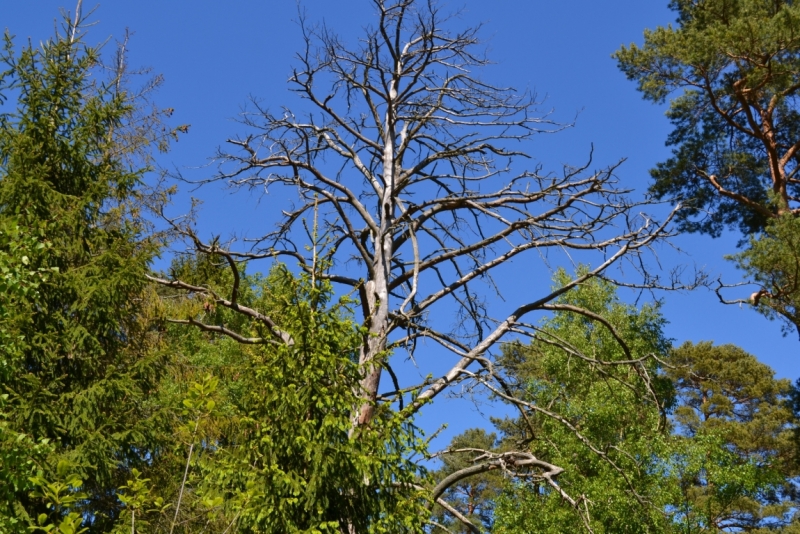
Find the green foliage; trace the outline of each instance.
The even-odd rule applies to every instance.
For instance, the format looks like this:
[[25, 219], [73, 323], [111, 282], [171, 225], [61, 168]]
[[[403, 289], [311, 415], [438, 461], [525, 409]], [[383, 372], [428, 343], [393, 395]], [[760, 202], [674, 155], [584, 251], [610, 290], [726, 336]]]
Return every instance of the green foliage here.
[[112, 522], [121, 505], [113, 495], [131, 467], [144, 463], [162, 436], [147, 396], [155, 387], [164, 359], [153, 349], [157, 337], [150, 329], [150, 307], [144, 282], [147, 266], [158, 250], [158, 242], [145, 238], [138, 205], [143, 170], [129, 168], [123, 159], [134, 147], [120, 144], [116, 132], [124, 130], [136, 108], [126, 93], [93, 81], [100, 72], [97, 50], [59, 35], [36, 48], [28, 46], [16, 52], [10, 35], [6, 35], [0, 59], [5, 68], [0, 74], [0, 99], [5, 105], [0, 117], [0, 266], [3, 288], [0, 298], [3, 341], [12, 340], [0, 354], [0, 394], [4, 395], [1, 450], [15, 450], [14, 442], [33, 444], [27, 457], [19, 456], [15, 472], [42, 471], [33, 478], [40, 488], [71, 483], [59, 475], [57, 466], [67, 462], [81, 481], [86, 497], [71, 503], [70, 508], [48, 505], [49, 494], [30, 492], [31, 486], [16, 482], [8, 503], [12, 513], [1, 521], [27, 521], [35, 517], [40, 527], [79, 532], [81, 522], [91, 521], [97, 530]]
[[[579, 306], [603, 318], [607, 326], [589, 316], [564, 309], [542, 324], [538, 336], [530, 345], [512, 344], [506, 346], [500, 363], [517, 383], [523, 400], [544, 408], [557, 417], [534, 411], [527, 414], [532, 426], [522, 419], [499, 422], [507, 440], [527, 445], [535, 456], [565, 469], [557, 483], [575, 498], [585, 497], [594, 533], [665, 532], [670, 524], [663, 513], [666, 497], [663, 482], [663, 466], [658, 460], [659, 453], [665, 448], [664, 415], [656, 400], [664, 407], [671, 401], [671, 388], [667, 382], [654, 378], [649, 387], [643, 376], [656, 377], [659, 363], [648, 355], [664, 356], [669, 344], [661, 331], [664, 321], [656, 306], [645, 305], [639, 309], [620, 303], [612, 285], [594, 280], [562, 296], [557, 304]], [[510, 486], [497, 502], [495, 531], [503, 533], [528, 532], [578, 532], [584, 530], [584, 523], [579, 514], [564, 501], [561, 496], [543, 481], [517, 482]], [[561, 286], [568, 275], [560, 271], [557, 282]], [[627, 360], [645, 358], [636, 364], [622, 363]]]
[[622, 47], [615, 55], [622, 70], [638, 83], [644, 97], [661, 103], [676, 89], [684, 92], [672, 100], [668, 114], [675, 127], [667, 142], [674, 147], [673, 156], [651, 171], [654, 181], [650, 188], [657, 198], [678, 197], [686, 206], [679, 214], [680, 228], [718, 236], [725, 226], [738, 228], [749, 240], [750, 248], [732, 258], [763, 288], [751, 298], [760, 311], [770, 317], [781, 317], [800, 330], [800, 318], [797, 311], [798, 234], [796, 222], [800, 184], [796, 177], [800, 160], [800, 84], [800, 4], [786, 0], [674, 0], [670, 5], [678, 14], [678, 25], [645, 32], [644, 46]]
[[798, 503], [793, 501], [792, 478], [799, 474], [793, 448], [791, 427], [795, 420], [787, 401], [790, 390], [789, 380], [776, 380], [772, 370], [741, 349], [731, 345], [714, 346], [709, 342], [695, 344], [687, 343], [674, 350], [666, 374], [675, 384], [679, 403], [674, 413], [677, 435], [674, 439], [674, 452], [670, 457], [671, 470], [680, 488], [680, 499], [672, 503], [677, 512], [676, 521], [693, 532], [715, 532], [733, 528], [756, 528], [782, 525], [791, 520], [792, 510]]
[[57, 267], [32, 269], [31, 264], [31, 256], [50, 247], [52, 243], [38, 239], [38, 236], [27, 233], [11, 221], [4, 221], [5, 225], [0, 231], [0, 343], [6, 355], [0, 362], [0, 381], [9, 380], [10, 361], [20, 357], [20, 346], [24, 341], [24, 335], [14, 329], [12, 319], [15, 308], [25, 302], [36, 301], [39, 296], [39, 287], [42, 281], [46, 281], [49, 274], [58, 271]]
[[[85, 532], [249, 532], [256, 533], [423, 532], [431, 511], [425, 493], [433, 478], [413, 460], [427, 452], [421, 434], [411, 421], [411, 412], [378, 401], [369, 424], [353, 424], [365, 397], [361, 387], [367, 371], [357, 360], [370, 332], [353, 320], [351, 299], [334, 299], [331, 285], [321, 273], [294, 275], [279, 264], [266, 277], [245, 275], [213, 253], [175, 260], [171, 278], [210, 289], [201, 297], [164, 288], [159, 296], [143, 282], [159, 246], [140, 216], [148, 145], [164, 143], [146, 132], [155, 124], [118, 85], [97, 83], [99, 52], [65, 36], [17, 52], [6, 35], [0, 75], [0, 102], [14, 106], [0, 115], [0, 532], [79, 534]], [[560, 493], [539, 476], [511, 483], [496, 469], [462, 480], [446, 490], [443, 496], [474, 523], [497, 532], [579, 532], [588, 524], [598, 533], [691, 532], [799, 530], [790, 483], [798, 473], [799, 381], [791, 411], [788, 382], [774, 380], [771, 371], [737, 348], [688, 344], [672, 352], [666, 370], [657, 359], [670, 351], [657, 305], [637, 308], [620, 303], [611, 285], [595, 279], [561, 296], [531, 345], [508, 344], [498, 362], [513, 393], [529, 405], [524, 418], [496, 422], [504, 437], [473, 429], [455, 438], [450, 448], [500, 452], [514, 446], [565, 469], [554, 482], [577, 500], [585, 515], [570, 507]], [[687, 92], [672, 103], [674, 157], [654, 170], [656, 195], [692, 199], [681, 221], [685, 230], [717, 233], [726, 225], [765, 230], [736, 260], [766, 288], [764, 313], [781, 315], [799, 325], [794, 298], [798, 269], [795, 218], [773, 216], [786, 207], [759, 142], [734, 127], [709, 101], [733, 111], [743, 98], [774, 99], [778, 143], [786, 144], [799, 134], [794, 99], [800, 11], [792, 2], [706, 0], [673, 2], [680, 26], [647, 33], [645, 47], [623, 48], [616, 57], [649, 99], [661, 101], [692, 77], [707, 76], [708, 87]], [[230, 286], [238, 286], [236, 302], [268, 314], [292, 340], [277, 343], [265, 324], [218, 303]], [[471, 465], [474, 453], [444, 455], [439, 479]], [[250, 343], [160, 320], [167, 315], [239, 334]], [[452, 531], [465, 531], [444, 509], [434, 507], [434, 519]], [[697, 177], [717, 173], [738, 197], [721, 194], [714, 182]], [[751, 61], [753, 49], [771, 59], [768, 66]], [[671, 406], [677, 435], [667, 436]], [[560, 271], [555, 284], [563, 287], [569, 276]]]
[[331, 289], [328, 283], [313, 281], [306, 274], [297, 279], [280, 266], [273, 271], [262, 288], [270, 293], [259, 297], [281, 318], [281, 327], [292, 335], [293, 343], [253, 347], [249, 371], [238, 379], [246, 383], [242, 396], [236, 399], [241, 416], [233, 433], [225, 437], [203, 475], [227, 501], [240, 508], [238, 527], [263, 532], [334, 532], [353, 527], [356, 531], [409, 532], [419, 530], [424, 516], [421, 501], [410, 485], [415, 483], [419, 470], [407, 455], [420, 447], [418, 439], [401, 415], [382, 409], [370, 426], [353, 429], [351, 414], [360, 401], [358, 386], [362, 373], [356, 358], [365, 334], [354, 322], [346, 300], [330, 305]]
[[764, 508], [756, 501], [768, 490], [780, 485], [782, 480], [774, 470], [766, 469], [751, 458], [745, 458], [730, 449], [724, 439], [714, 433], [703, 433], [688, 439], [676, 439], [673, 444], [673, 454], [667, 458], [671, 485], [678, 484], [679, 492], [674, 492], [670, 504], [675, 530], [679, 532], [707, 533], [728, 532], [740, 528], [755, 529], [762, 519], [767, 518], [763, 525], [780, 526], [789, 508], [785, 506], [780, 507]]
[[[523, 419], [498, 423], [508, 439], [528, 444], [535, 456], [566, 469], [557, 482], [574, 495], [586, 495], [594, 532], [729, 532], [743, 529], [749, 532], [790, 531], [798, 526], [796, 494], [798, 463], [794, 430], [798, 423], [790, 402], [790, 382], [776, 379], [771, 369], [737, 347], [687, 343], [670, 351], [660, 329], [663, 322], [656, 308], [646, 306], [639, 310], [620, 304], [610, 286], [594, 282], [564, 297], [564, 302], [579, 304], [605, 318], [631, 349], [630, 356], [653, 353], [665, 359], [662, 367], [654, 359], [645, 363], [648, 374], [661, 376], [654, 388], [664, 407], [672, 410], [668, 426], [656, 404], [646, 402], [648, 392], [631, 375], [638, 367], [607, 365], [625, 358], [605, 327], [576, 313], [558, 312], [543, 325], [540, 336], [529, 346], [509, 345], [501, 360], [510, 376], [518, 380], [527, 400], [565, 418], [572, 428], [555, 418], [531, 412], [532, 429]], [[509, 485], [496, 501], [495, 532], [577, 532], [584, 528], [579, 517], [556, 492], [543, 483], [519, 482]], [[606, 361], [606, 365], [584, 361], [579, 354]]]
[[[204, 486], [205, 470], [214, 470], [214, 455], [236, 430], [242, 416], [239, 406], [250, 381], [242, 379], [253, 372], [249, 349], [224, 336], [218, 336], [180, 325], [164, 324], [162, 334], [165, 345], [161, 350], [170, 355], [168, 367], [155, 389], [152, 403], [162, 407], [169, 416], [170, 429], [164, 433], [168, 442], [156, 451], [149, 463], [138, 470], [140, 474], [130, 478], [120, 491], [119, 498], [125, 505], [116, 524], [115, 532], [130, 532], [132, 522], [138, 532], [169, 532], [175, 522], [174, 532], [192, 532], [203, 529], [222, 532], [238, 519], [238, 509], [231, 502], [221, 503], [215, 489]], [[158, 314], [182, 317], [195, 317], [217, 324], [246, 328], [246, 322], [239, 315], [214, 306], [211, 302], [165, 289], [160, 296]], [[230, 270], [207, 256], [196, 258], [178, 257], [170, 268], [195, 284], [204, 276], [207, 285], [221, 291], [231, 280]], [[241, 303], [253, 304], [257, 291], [270, 295], [270, 290], [259, 276], [247, 276], [242, 273]], [[187, 476], [185, 485], [182, 478], [185, 472]]]
[[[24, 234], [18, 225], [10, 225], [0, 230], [0, 343], [4, 356], [0, 360], [0, 383], [9, 382], [13, 370], [12, 361], [21, 358], [20, 346], [25, 340], [12, 325], [11, 319], [18, 304], [27, 300], [35, 300], [38, 296], [39, 285], [51, 271], [30, 268], [30, 253], [46, 248], [46, 244], [29, 235]], [[0, 532], [22, 532], [30, 518], [16, 500], [16, 495], [34, 488], [30, 479], [35, 473], [37, 466], [52, 450], [46, 438], [36, 441], [28, 434], [14, 430], [7, 421], [6, 407], [9, 395], [3, 392], [0, 396]]]
[[731, 257], [745, 273], [764, 289], [754, 294], [751, 300], [759, 312], [772, 319], [777, 318], [784, 320], [786, 329], [793, 328], [800, 332], [800, 221], [793, 215], [786, 215], [769, 222], [764, 231], [749, 238], [749, 248]]
[[[136, 522], [147, 532], [168, 532], [175, 518], [174, 532], [216, 531], [271, 532], [338, 532], [351, 527], [360, 532], [420, 532], [428, 514], [421, 486], [426, 482], [425, 473], [410, 457], [425, 450], [419, 432], [407, 422], [407, 414], [381, 409], [372, 424], [353, 431], [352, 414], [360, 402], [359, 382], [363, 375], [356, 356], [366, 334], [354, 321], [349, 299], [334, 301], [330, 284], [310, 275], [293, 276], [284, 266], [277, 266], [266, 276], [241, 274], [237, 303], [266, 313], [293, 337], [291, 344], [271, 343], [244, 346], [229, 338], [180, 325], [169, 326], [167, 333], [174, 361], [160, 391], [160, 401], [180, 414], [174, 422], [176, 445], [169, 451], [163, 451], [146, 475], [151, 480], [141, 494], [147, 502], [171, 503], [169, 510], [150, 505], [140, 507]], [[269, 338], [261, 325], [209, 300], [183, 296], [164, 289], [166, 314], [229, 327], [246, 336]], [[203, 283], [222, 295], [232, 276], [227, 264], [217, 264], [211, 256], [175, 260], [171, 270], [192, 283]], [[132, 505], [119, 522], [120, 533], [131, 519]], [[188, 466], [185, 485], [180, 479]]]
[[131, 471], [133, 478], [127, 481], [126, 485], [119, 488], [118, 499], [126, 507], [118, 523], [121, 531], [127, 531], [127, 525], [129, 521], [138, 531], [143, 531], [143, 527], [149, 526], [148, 522], [140, 517], [151, 515], [155, 513], [163, 514], [170, 508], [170, 504], [165, 504], [163, 497], [156, 495], [150, 479], [142, 477], [142, 473], [134, 467]]
[[32, 520], [17, 498], [33, 490], [35, 486], [32, 479], [39, 469], [39, 465], [53, 452], [54, 448], [45, 437], [37, 442], [29, 435], [23, 432], [19, 432], [10, 427], [7, 421], [5, 411], [8, 394], [1, 394], [0, 399], [0, 532], [8, 533], [27, 532], [27, 526]]
[[[71, 467], [67, 461], [62, 459], [58, 463], [55, 474], [58, 478], [53, 482], [49, 481], [40, 473], [30, 479], [36, 489], [30, 493], [31, 497], [44, 501], [46, 507], [54, 513], [42, 513], [37, 516], [37, 527], [31, 527], [32, 531], [54, 532], [65, 534], [80, 534], [89, 530], [86, 528], [81, 528], [82, 518], [80, 514], [71, 510], [88, 497], [86, 493], [81, 491], [82, 481], [75, 473], [71, 472]], [[57, 525], [48, 522], [52, 516], [59, 518]]]
[[717, 235], [726, 227], [736, 227], [745, 235], [764, 228], [768, 220], [785, 211], [798, 195], [800, 185], [791, 178], [797, 167], [797, 143], [800, 136], [800, 116], [797, 105], [800, 88], [796, 83], [800, 72], [800, 4], [786, 0], [673, 0], [669, 5], [678, 15], [677, 25], [645, 31], [644, 45], [623, 47], [614, 54], [623, 72], [638, 85], [645, 98], [661, 103], [675, 91], [684, 91], [672, 100], [668, 114], [675, 127], [667, 142], [674, 147], [673, 157], [652, 170], [654, 180], [651, 190], [658, 198], [678, 197], [688, 206], [678, 214], [682, 230]]

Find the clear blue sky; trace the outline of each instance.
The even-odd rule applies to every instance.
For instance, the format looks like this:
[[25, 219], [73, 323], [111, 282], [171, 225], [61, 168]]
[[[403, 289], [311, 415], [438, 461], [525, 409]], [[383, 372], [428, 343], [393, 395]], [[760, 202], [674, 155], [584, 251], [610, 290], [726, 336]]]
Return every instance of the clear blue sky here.
[[[556, 171], [561, 163], [581, 163], [594, 143], [597, 166], [628, 158], [617, 175], [641, 197], [649, 182], [648, 170], [670, 153], [663, 143], [670, 129], [663, 109], [644, 101], [619, 71], [609, 55], [622, 44], [641, 41], [643, 29], [667, 24], [674, 20], [665, 0], [493, 0], [440, 0], [440, 4], [454, 8], [464, 6], [452, 26], [484, 24], [482, 32], [494, 64], [483, 77], [497, 84], [532, 89], [547, 100], [542, 109], [554, 109], [554, 119], [570, 123], [578, 113], [576, 126], [564, 132], [535, 139], [528, 150], [547, 167]], [[274, 108], [287, 104], [297, 109], [302, 105], [287, 90], [286, 81], [301, 41], [296, 21], [298, 8], [294, 0], [234, 0], [224, 3], [201, 0], [138, 1], [101, 3], [91, 19], [99, 22], [89, 33], [89, 43], [103, 42], [109, 36], [120, 37], [127, 26], [135, 33], [130, 46], [130, 64], [148, 66], [167, 79], [157, 98], [161, 106], [176, 108], [175, 124], [191, 123], [191, 129], [162, 160], [162, 164], [182, 168], [202, 166], [225, 139], [245, 130], [232, 120], [252, 94]], [[800, 374], [797, 334], [781, 337], [780, 327], [750, 310], [721, 305], [713, 293], [702, 290], [687, 294], [664, 294], [664, 312], [670, 323], [666, 331], [676, 342], [709, 340], [740, 345], [776, 370], [779, 376], [796, 380]], [[204, 200], [200, 227], [210, 233], [250, 232], [258, 235], [268, 217], [253, 197], [202, 189], [192, 194]], [[664, 249], [661, 258], [665, 265], [683, 264], [703, 267], [733, 283], [741, 277], [722, 256], [736, 251], [737, 235], [728, 235], [716, 240], [703, 236], [682, 236], [674, 241], [685, 253]], [[20, 45], [30, 37], [34, 43], [51, 35], [59, 7], [75, 8], [53, 0], [0, 0], [0, 27], [7, 27]], [[301, 5], [310, 20], [323, 20], [349, 41], [358, 37], [360, 29], [369, 23], [374, 10], [368, 0], [305, 0]], [[467, 419], [454, 425], [451, 431], [476, 422]], [[84, 3], [84, 11], [95, 5], [89, 0]]]

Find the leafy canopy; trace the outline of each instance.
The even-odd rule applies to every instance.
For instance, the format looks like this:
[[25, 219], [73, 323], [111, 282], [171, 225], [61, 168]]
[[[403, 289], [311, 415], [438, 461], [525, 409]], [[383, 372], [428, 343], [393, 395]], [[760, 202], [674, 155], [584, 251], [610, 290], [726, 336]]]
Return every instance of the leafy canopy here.
[[[524, 418], [497, 422], [507, 442], [525, 444], [536, 457], [563, 467], [557, 483], [585, 499], [589, 527], [596, 533], [664, 532], [669, 524], [662, 510], [668, 498], [663, 481], [663, 465], [657, 460], [665, 445], [665, 411], [671, 404], [671, 384], [658, 377], [660, 359], [668, 353], [669, 343], [662, 330], [665, 322], [657, 306], [645, 305], [638, 309], [620, 301], [613, 285], [594, 279], [563, 295], [558, 302], [563, 308], [543, 323], [531, 344], [508, 344], [500, 362], [524, 399], [548, 412], [531, 410]], [[586, 524], [549, 485], [534, 480], [510, 484], [496, 505], [495, 531], [505, 533], [531, 532], [529, 525], [536, 524], [536, 532], [556, 533], [585, 531]], [[564, 271], [557, 274], [556, 283], [561, 285], [568, 276]], [[593, 317], [572, 311], [569, 306], [594, 313]]]

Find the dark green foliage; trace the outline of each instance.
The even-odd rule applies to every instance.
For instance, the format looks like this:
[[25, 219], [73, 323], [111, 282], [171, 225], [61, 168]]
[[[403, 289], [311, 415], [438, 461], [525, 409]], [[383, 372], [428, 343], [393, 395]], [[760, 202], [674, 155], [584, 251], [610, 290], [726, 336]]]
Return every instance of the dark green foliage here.
[[744, 235], [763, 229], [767, 221], [796, 206], [800, 185], [795, 178], [800, 138], [800, 114], [798, 110], [800, 63], [800, 4], [787, 0], [675, 0], [669, 5], [678, 15], [677, 25], [645, 31], [645, 44], [622, 47], [615, 55], [620, 67], [630, 79], [636, 80], [645, 98], [661, 103], [675, 91], [683, 91], [672, 100], [668, 115], [675, 128], [666, 143], [675, 147], [671, 158], [654, 169], [651, 190], [657, 198], [680, 198], [687, 206], [678, 216], [684, 231], [708, 233], [716, 237], [725, 227], [738, 228]]
[[677, 146], [671, 158], [657, 165], [651, 172], [653, 180], [650, 190], [658, 199], [679, 199], [685, 203], [685, 208], [678, 213], [680, 231], [705, 233], [717, 238], [725, 228], [738, 229], [744, 236], [762, 228], [769, 218], [762, 213], [740, 203], [720, 195], [717, 189], [697, 169], [702, 169], [702, 173], [713, 175], [724, 173], [729, 175], [725, 184], [735, 192], [762, 206], [769, 206], [769, 184], [768, 169], [764, 160], [757, 157], [760, 148], [749, 138], [737, 135], [717, 116], [707, 110], [703, 115], [702, 122], [697, 120], [694, 109], [688, 110], [683, 108], [692, 107], [689, 103], [675, 104], [668, 114], [676, 128], [668, 138], [667, 145]]
[[749, 239], [749, 248], [731, 257], [745, 273], [763, 288], [751, 296], [751, 301], [758, 311], [771, 319], [780, 319], [784, 321], [784, 333], [794, 328], [800, 335], [800, 220], [793, 215], [786, 215], [770, 221], [762, 233]]
[[[150, 330], [144, 275], [159, 246], [146, 238], [135, 214], [142, 170], [132, 169], [121, 158], [128, 149], [115, 134], [124, 129], [134, 109], [126, 94], [91, 81], [98, 72], [98, 51], [58, 35], [37, 49], [27, 46], [17, 53], [8, 34], [0, 60], [6, 69], [0, 75], [0, 98], [4, 103], [0, 121], [0, 251], [16, 267], [21, 261], [31, 273], [47, 273], [37, 279], [38, 290], [5, 295], [3, 329], [16, 340], [12, 350], [5, 347], [0, 355], [0, 393], [8, 396], [4, 402], [6, 436], [22, 433], [34, 442], [49, 439], [48, 455], [35, 461], [43, 480], [53, 481], [60, 476], [55, 467], [67, 465], [81, 480], [88, 497], [74, 502], [68, 507], [100, 529], [118, 513], [120, 505], [114, 494], [131, 467], [144, 463], [161, 437], [147, 398], [155, 388], [163, 361], [152, 348], [155, 334]], [[21, 488], [14, 492], [14, 511], [18, 518], [47, 513], [52, 521], [69, 510], [45, 509], [44, 501]], [[20, 236], [30, 236], [37, 243], [21, 253]]]

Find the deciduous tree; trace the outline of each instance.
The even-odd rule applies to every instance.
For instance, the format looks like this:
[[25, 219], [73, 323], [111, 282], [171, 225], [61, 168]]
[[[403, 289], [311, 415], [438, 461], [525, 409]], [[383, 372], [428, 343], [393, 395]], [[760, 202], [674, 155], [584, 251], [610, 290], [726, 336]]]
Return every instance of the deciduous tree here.
[[[516, 398], [525, 402], [524, 417], [497, 422], [504, 441], [526, 449], [537, 458], [561, 467], [560, 484], [582, 498], [587, 511], [584, 521], [571, 512], [560, 494], [536, 479], [510, 483], [496, 506], [496, 531], [509, 534], [534, 531], [546, 533], [577, 532], [587, 527], [598, 533], [669, 532], [670, 518], [665, 509], [670, 497], [665, 465], [661, 460], [668, 449], [666, 414], [672, 403], [672, 386], [660, 375], [661, 361], [667, 354], [670, 345], [662, 330], [665, 322], [656, 305], [645, 305], [638, 309], [620, 302], [613, 285], [595, 279], [562, 295], [556, 302], [557, 312], [539, 326], [537, 336], [528, 344], [507, 344], [499, 362], [517, 391]], [[570, 278], [562, 271], [556, 279], [556, 288], [564, 285]], [[640, 375], [652, 376], [653, 391], [649, 391]], [[576, 310], [583, 310], [604, 319], [597, 323]]]

